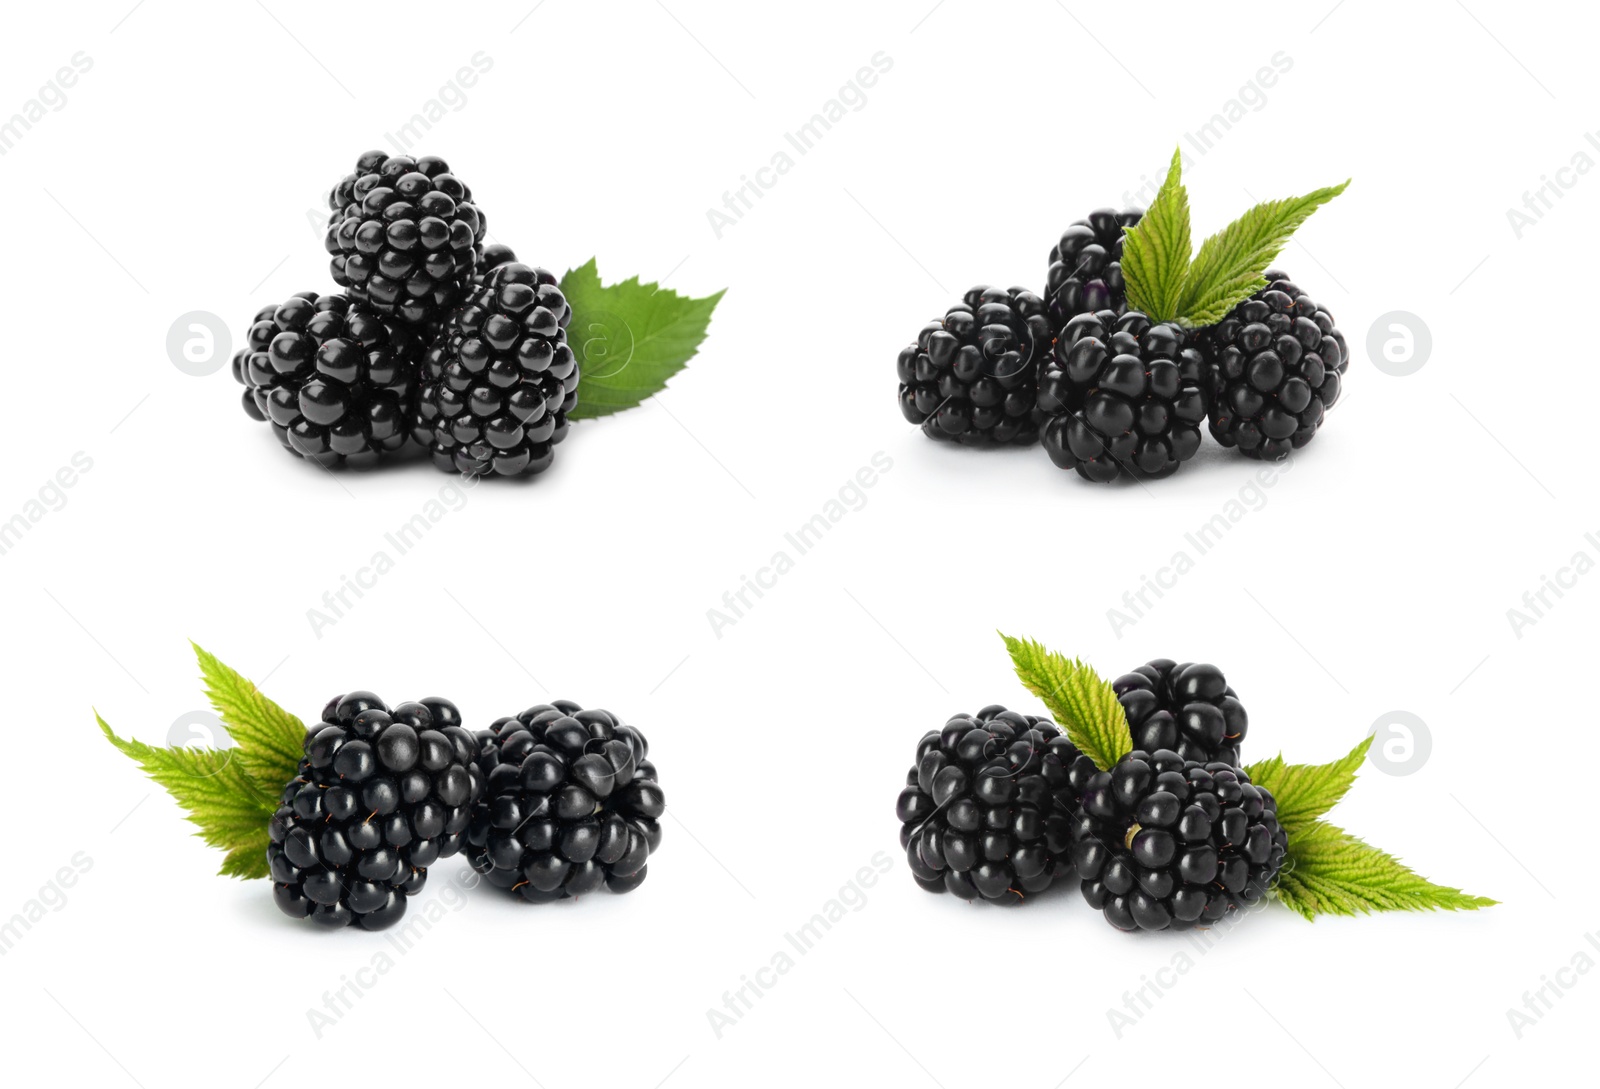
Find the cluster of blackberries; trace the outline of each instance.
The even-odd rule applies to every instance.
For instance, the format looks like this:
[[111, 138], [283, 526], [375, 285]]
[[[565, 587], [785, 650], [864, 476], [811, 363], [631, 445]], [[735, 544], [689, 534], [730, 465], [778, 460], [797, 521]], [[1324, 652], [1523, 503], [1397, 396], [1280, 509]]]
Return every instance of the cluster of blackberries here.
[[1069, 226], [1051, 250], [1044, 297], [1022, 288], [975, 287], [942, 318], [927, 325], [898, 357], [899, 401], [905, 417], [932, 438], [979, 446], [1030, 445], [1038, 439], [1055, 465], [1094, 481], [1167, 476], [1198, 451], [1205, 422], [1218, 442], [1252, 457], [1277, 461], [1309, 442], [1336, 400], [1348, 359], [1346, 344], [1331, 315], [1279, 271], [1266, 272], [1267, 285], [1214, 325], [1196, 330], [1129, 310], [1121, 264], [1124, 233], [1141, 221], [1141, 211], [1102, 209]]
[[303, 293], [258, 311], [244, 347], [232, 359], [233, 375], [246, 387], [242, 406], [253, 419], [267, 422], [287, 450], [327, 467], [366, 467], [415, 447], [428, 452], [439, 469], [467, 474], [517, 476], [547, 469], [577, 401], [579, 365], [565, 334], [572, 313], [551, 272], [518, 262], [509, 247], [484, 244], [485, 221], [469, 190], [441, 159], [370, 152], [332, 190], [325, 244], [340, 294]]
[[1135, 747], [1112, 768], [1101, 771], [1054, 723], [991, 705], [973, 715], [959, 714], [923, 737], [896, 808], [909, 867], [918, 884], [931, 891], [1013, 905], [1076, 872], [1084, 898], [1119, 929], [1178, 929], [1214, 923], [1230, 910], [1259, 901], [1269, 890], [1283, 863], [1288, 842], [1270, 793], [1252, 783], [1239, 765], [1239, 748], [1247, 729], [1246, 712], [1216, 666], [1157, 659], [1114, 681], [1113, 687], [1130, 724]]
[[276, 902], [284, 913], [331, 927], [355, 925], [375, 931], [392, 925], [404, 915], [408, 897], [424, 888], [429, 865], [465, 850], [472, 867], [495, 884], [535, 902], [583, 895], [605, 886], [615, 892], [629, 892], [644, 881], [648, 856], [660, 844], [664, 800], [643, 734], [602, 710], [586, 711], [567, 701], [538, 706], [476, 733], [466, 730], [455, 704], [437, 697], [388, 707], [372, 692], [354, 691], [331, 700], [305, 738], [303, 757], [269, 824], [268, 864]]

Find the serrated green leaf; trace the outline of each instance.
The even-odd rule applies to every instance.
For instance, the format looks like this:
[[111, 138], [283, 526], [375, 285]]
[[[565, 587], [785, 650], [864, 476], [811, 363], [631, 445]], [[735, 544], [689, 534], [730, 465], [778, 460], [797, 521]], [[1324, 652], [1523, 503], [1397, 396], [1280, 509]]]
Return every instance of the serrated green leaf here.
[[1348, 792], [1373, 740], [1370, 735], [1341, 759], [1322, 765], [1292, 764], [1285, 762], [1281, 754], [1248, 766], [1245, 770], [1251, 782], [1270, 791], [1276, 800], [1278, 820], [1291, 835], [1321, 818]]
[[156, 748], [135, 740], [120, 738], [96, 711], [96, 720], [108, 740], [172, 795], [187, 812], [187, 819], [199, 827], [197, 834], [208, 844], [226, 851], [220, 874], [242, 878], [267, 877], [268, 823], [277, 806], [277, 790], [269, 796], [259, 792], [235, 749]]
[[1177, 316], [1191, 257], [1190, 209], [1186, 190], [1181, 181], [1181, 149], [1174, 152], [1167, 175], [1157, 195], [1138, 223], [1126, 231], [1121, 264], [1129, 307], [1143, 312], [1156, 321], [1171, 321]]
[[1103, 770], [1108, 769], [1133, 748], [1131, 732], [1126, 716], [1110, 684], [1084, 663], [1049, 651], [1037, 642], [1012, 638], [1001, 633], [1019, 678], [1028, 689], [1042, 700], [1077, 748]]
[[1473, 910], [1498, 904], [1493, 900], [1429, 882], [1390, 855], [1330, 824], [1318, 820], [1290, 838], [1288, 857], [1278, 879], [1277, 898], [1309, 921], [1323, 914], [1352, 915], [1381, 911]]
[[1188, 276], [1174, 315], [1178, 323], [1195, 329], [1216, 323], [1267, 283], [1263, 275], [1293, 233], [1316, 209], [1344, 191], [1350, 179], [1339, 185], [1320, 189], [1303, 196], [1260, 203], [1202, 243], [1188, 271]]
[[273, 798], [294, 775], [302, 755], [306, 729], [301, 721], [261, 693], [255, 685], [199, 646], [191, 642], [199, 664], [207, 697], [230, 735], [238, 746], [234, 757], [253, 782], [256, 792]]
[[685, 366], [704, 339], [713, 311], [725, 292], [695, 299], [634, 278], [608, 286], [602, 285], [594, 258], [584, 265], [568, 272], [559, 285], [573, 311], [566, 334], [580, 365], [577, 407], [568, 417], [577, 420], [600, 417], [631, 408], [662, 389]]

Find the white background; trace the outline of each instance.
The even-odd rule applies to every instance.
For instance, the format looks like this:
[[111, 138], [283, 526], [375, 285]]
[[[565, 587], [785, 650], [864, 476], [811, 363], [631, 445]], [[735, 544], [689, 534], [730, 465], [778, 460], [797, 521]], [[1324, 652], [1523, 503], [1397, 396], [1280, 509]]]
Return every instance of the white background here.
[[[1201, 1086], [1251, 1079], [1302, 1084], [1512, 1085], [1573, 1072], [1600, 999], [1600, 975], [1565, 972], [1599, 922], [1591, 847], [1593, 774], [1560, 747], [1589, 740], [1598, 578], [1583, 578], [1519, 639], [1506, 612], [1592, 542], [1594, 337], [1586, 333], [1600, 177], [1581, 175], [1519, 239], [1506, 212], [1591, 145], [1594, 21], [1572, 5], [1343, 2], [1208, 15], [1196, 4], [906, 3], [515, 5], [511, 6], [121, 3], [13, 12], [0, 51], [0, 117], [20, 107], [81, 50], [93, 66], [4, 156], [7, 437], [0, 520], [14, 516], [79, 451], [93, 466], [1, 561], [10, 758], [0, 919], [24, 910], [77, 854], [90, 867], [0, 959], [5, 1055], [12, 1072], [112, 1086], [287, 1086], [365, 1077], [558, 1086], [1123, 1083], [1134, 1072]], [[329, 283], [314, 217], [329, 186], [483, 53], [493, 64], [413, 149], [446, 156], [485, 208], [495, 237], [559, 272], [596, 254], [608, 280], [638, 273], [697, 296], [728, 287], [702, 352], [663, 395], [634, 413], [577, 426], [542, 479], [482, 484], [320, 638], [306, 613], [451, 482], [426, 464], [338, 477], [293, 460], [241, 412], [231, 377], [182, 374], [165, 351], [169, 326], [191, 310], [222, 315], [238, 341], [259, 305]], [[920, 892], [898, 855], [893, 803], [922, 732], [994, 700], [1037, 711], [1010, 675], [995, 629], [1037, 637], [1114, 675], [1156, 655], [1216, 661], [1251, 709], [1247, 758], [1333, 759], [1396, 709], [1426, 722], [1433, 752], [1410, 776], [1368, 767], [1337, 819], [1433, 878], [1505, 901], [1486, 912], [1303, 921], [1280, 907], [1254, 915], [1202, 956], [1182, 935], [1119, 935], [1065, 889], [1011, 912]], [[99, 738], [89, 711], [156, 745], [201, 701], [187, 638], [204, 644], [303, 717], [346, 688], [454, 697], [473, 725], [561, 695], [612, 709], [648, 732], [670, 804], [665, 842], [639, 892], [538, 909], [476, 889], [402, 955], [380, 934], [311, 931], [277, 914], [265, 884], [226, 881], [169, 798]], [[1349, 191], [1314, 217], [1280, 262], [1337, 316], [1353, 350], [1345, 403], [1270, 491], [1248, 492], [1257, 467], [1215, 448], [1149, 488], [1092, 486], [1054, 469], [1039, 449], [987, 453], [933, 446], [898, 416], [891, 362], [917, 329], [977, 281], [1042, 287], [1049, 245], [1068, 222], [1158, 176], [1180, 140], [1200, 238], [1253, 202], [1355, 177]], [[880, 451], [893, 461], [859, 507], [719, 639], [706, 616]], [[707, 1017], [881, 851], [894, 865], [848, 916], [719, 1039]], [[706, 215], [881, 51], [893, 67], [720, 239]], [[1135, 624], [1114, 632], [1106, 614], [1241, 494], [1254, 508]], [[1407, 378], [1383, 373], [1366, 348], [1374, 319], [1397, 310], [1431, 329], [1432, 357]], [[382, 950], [395, 964], [319, 1039], [306, 1015]], [[1518, 1038], [1506, 1015], [1548, 977], [1576, 984]], [[1178, 980], [1120, 1035], [1107, 1018], [1144, 980]], [[1244, 93], [1257, 105], [1202, 153], [1187, 137]], [[437, 867], [414, 913], [467, 869], [454, 859]], [[1244, 90], [1278, 53], [1292, 62], [1271, 87]]]

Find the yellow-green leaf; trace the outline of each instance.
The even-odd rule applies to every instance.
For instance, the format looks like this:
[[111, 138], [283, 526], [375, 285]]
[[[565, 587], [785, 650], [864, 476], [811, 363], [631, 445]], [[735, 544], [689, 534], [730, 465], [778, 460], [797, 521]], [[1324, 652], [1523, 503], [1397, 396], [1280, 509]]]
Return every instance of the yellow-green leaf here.
[[1077, 748], [1103, 770], [1109, 768], [1133, 748], [1131, 732], [1126, 716], [1111, 685], [1085, 664], [1050, 651], [1035, 641], [1012, 638], [1001, 633], [1018, 676], [1028, 689], [1042, 700]]

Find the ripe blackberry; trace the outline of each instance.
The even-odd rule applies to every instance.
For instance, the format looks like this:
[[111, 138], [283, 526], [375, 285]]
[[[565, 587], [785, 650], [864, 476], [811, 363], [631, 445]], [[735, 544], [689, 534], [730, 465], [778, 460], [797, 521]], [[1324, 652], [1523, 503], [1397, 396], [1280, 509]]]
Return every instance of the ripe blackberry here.
[[467, 854], [471, 866], [495, 885], [516, 891], [531, 902], [544, 902], [597, 891], [602, 885], [619, 894], [631, 891], [645, 881], [648, 857], [659, 847], [665, 802], [644, 734], [603, 710], [586, 710], [568, 700], [532, 707], [513, 718], [501, 718], [479, 734], [485, 790], [473, 812]]
[[499, 265], [448, 320], [425, 354], [413, 438], [429, 449], [438, 468], [477, 475], [517, 475], [543, 472], [553, 461], [553, 446], [565, 438], [568, 414], [576, 405], [580, 370], [564, 333], [572, 313], [551, 272], [512, 261]]
[[1080, 314], [1109, 310], [1119, 315], [1126, 309], [1125, 286], [1121, 266], [1124, 232], [1139, 223], [1143, 210], [1132, 208], [1121, 211], [1106, 208], [1097, 210], [1067, 228], [1050, 252], [1045, 296], [1054, 333], [1058, 335], [1070, 320]]
[[902, 823], [901, 841], [914, 877], [927, 891], [948, 891], [963, 898], [1017, 904], [1026, 894], [1042, 891], [1070, 867], [1070, 815], [1096, 768], [1052, 722], [991, 705], [973, 715], [955, 714], [941, 730], [927, 733], [917, 747], [917, 760], [898, 799], [896, 813]]
[[1322, 424], [1326, 410], [1336, 402], [1349, 358], [1344, 336], [1335, 326], [1333, 317], [1279, 271], [1267, 271], [1267, 285], [1231, 311], [1221, 322], [1202, 331], [1198, 339], [1214, 385], [1210, 414], [1210, 432], [1223, 446], [1236, 447], [1248, 457], [1277, 461], [1309, 442]]
[[1058, 467], [1075, 469], [1083, 478], [1104, 483], [1124, 473], [1153, 478], [1168, 475], [1199, 449], [1200, 425], [1207, 413], [1203, 360], [1184, 329], [1173, 323], [1153, 323], [1144, 313], [1102, 311], [1070, 318], [1040, 367], [1038, 403], [1047, 418], [1041, 436], [1045, 450]]
[[1134, 750], [1109, 770], [1094, 774], [1083, 795], [1081, 811], [1072, 819], [1073, 854], [1085, 900], [1121, 930], [1179, 930], [1214, 924], [1232, 909], [1258, 902], [1272, 886], [1286, 855], [1287, 835], [1276, 818], [1276, 802], [1268, 790], [1251, 784], [1245, 772], [1222, 763], [1187, 761], [1171, 750]]
[[285, 913], [333, 927], [355, 924], [374, 931], [391, 925], [404, 915], [407, 897], [423, 888], [428, 865], [461, 850], [481, 781], [476, 738], [462, 727], [459, 712], [448, 700], [432, 698], [388, 708], [371, 692], [355, 691], [329, 701], [320, 724], [308, 732], [297, 776], [286, 786], [269, 827], [268, 861], [277, 904]]
[[484, 229], [484, 218], [472, 201], [470, 191], [438, 157], [391, 156], [382, 151], [368, 151], [358, 159], [355, 168], [328, 195], [332, 215], [324, 238], [335, 282], [379, 310], [417, 324], [440, 319], [460, 301], [475, 266]]
[[405, 447], [424, 343], [418, 331], [347, 296], [303, 292], [280, 304], [259, 310], [248, 334], [248, 345], [232, 357], [234, 379], [244, 384], [243, 409], [254, 419], [269, 422], [280, 442], [293, 453], [327, 466], [367, 467]]
[[493, 271], [503, 265], [515, 263], [517, 259], [512, 249], [504, 244], [495, 243], [484, 246], [471, 278], [472, 288], [483, 288]]
[[926, 436], [973, 445], [1028, 445], [1037, 440], [1036, 381], [1037, 363], [1052, 341], [1043, 301], [1030, 291], [979, 286], [972, 289], [940, 319], [925, 325], [914, 344], [900, 351], [897, 363], [900, 407], [907, 420], [921, 426]]
[[1168, 659], [1156, 659], [1113, 681], [1113, 687], [1130, 723], [1134, 748], [1145, 751], [1172, 750], [1184, 759], [1203, 762], [1219, 761], [1235, 767], [1240, 766], [1240, 747], [1248, 728], [1247, 712], [1221, 671], [1212, 664], [1175, 663]]

